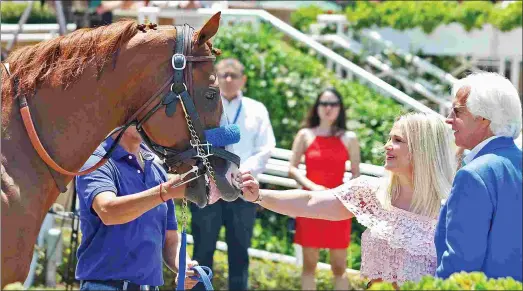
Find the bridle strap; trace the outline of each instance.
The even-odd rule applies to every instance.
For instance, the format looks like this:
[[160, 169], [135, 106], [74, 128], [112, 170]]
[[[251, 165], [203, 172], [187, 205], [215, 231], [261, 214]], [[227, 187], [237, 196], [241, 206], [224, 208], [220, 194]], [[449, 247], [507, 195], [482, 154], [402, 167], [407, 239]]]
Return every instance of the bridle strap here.
[[[122, 136], [125, 131], [131, 124], [127, 124], [119, 134], [110, 148], [107, 152], [102, 159], [93, 166], [88, 169], [82, 171], [76, 172], [72, 172], [64, 169], [55, 162], [49, 155], [43, 146], [39, 138], [33, 123], [30, 111], [28, 106], [27, 101], [25, 96], [18, 96], [21, 114], [24, 126], [27, 132], [32, 145], [37, 152], [41, 159], [50, 167], [57, 172], [66, 175], [70, 176], [83, 175], [90, 173], [105, 164], [112, 153], [115, 149], [119, 142]], [[113, 131], [108, 135], [112, 135]]]
[[54, 170], [62, 174], [71, 176], [88, 174], [103, 165], [107, 161], [106, 157], [102, 158], [99, 162], [89, 169], [83, 171], [77, 172], [71, 172], [64, 169], [57, 164], [49, 155], [41, 143], [34, 127], [29, 109], [27, 106], [20, 109], [24, 125], [28, 134], [30, 140], [33, 146], [42, 160]]

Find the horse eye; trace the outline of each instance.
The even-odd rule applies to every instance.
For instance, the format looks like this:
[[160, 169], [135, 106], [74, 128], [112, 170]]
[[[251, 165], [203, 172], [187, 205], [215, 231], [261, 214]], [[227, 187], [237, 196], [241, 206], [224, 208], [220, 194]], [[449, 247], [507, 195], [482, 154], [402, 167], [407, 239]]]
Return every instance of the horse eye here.
[[216, 97], [217, 93], [216, 91], [211, 89], [212, 90], [208, 90], [205, 94], [205, 97], [210, 100], [214, 99]]

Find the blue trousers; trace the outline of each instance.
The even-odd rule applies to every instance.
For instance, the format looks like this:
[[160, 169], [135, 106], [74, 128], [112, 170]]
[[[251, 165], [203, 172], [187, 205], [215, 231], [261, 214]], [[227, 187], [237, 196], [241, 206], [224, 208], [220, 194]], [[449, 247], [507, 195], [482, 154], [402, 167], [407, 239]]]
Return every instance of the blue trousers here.
[[[192, 259], [198, 261], [199, 265], [213, 268], [213, 258], [219, 233], [222, 225], [226, 227], [226, 242], [228, 247], [229, 283], [229, 290], [248, 290], [248, 271], [249, 263], [248, 248], [250, 247], [254, 223], [256, 216], [256, 204], [243, 201], [240, 198], [232, 202], [228, 202], [221, 200], [211, 205], [201, 209], [191, 203], [191, 211], [192, 215], [191, 226], [191, 230], [194, 240], [194, 247]], [[198, 283], [192, 290], [204, 290], [203, 283]]]

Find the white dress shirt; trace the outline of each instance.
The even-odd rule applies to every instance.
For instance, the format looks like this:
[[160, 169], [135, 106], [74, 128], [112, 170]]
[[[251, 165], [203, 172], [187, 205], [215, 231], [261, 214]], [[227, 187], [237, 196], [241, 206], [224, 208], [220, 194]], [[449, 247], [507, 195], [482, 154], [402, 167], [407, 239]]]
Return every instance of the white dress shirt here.
[[467, 164], [474, 159], [475, 156], [479, 153], [481, 149], [485, 146], [492, 140], [499, 137], [500, 136], [493, 136], [484, 140], [473, 148], [469, 153], [467, 153], [463, 159], [463, 161], [466, 165]]
[[241, 158], [240, 171], [250, 170], [254, 177], [264, 171], [267, 162], [270, 157], [272, 151], [275, 147], [276, 143], [268, 112], [263, 103], [244, 96], [240, 91], [237, 97], [230, 101], [222, 96], [222, 102], [225, 114], [228, 120], [228, 124], [232, 124], [241, 104], [242, 106], [236, 123], [240, 129], [240, 141], [232, 146], [233, 152]]

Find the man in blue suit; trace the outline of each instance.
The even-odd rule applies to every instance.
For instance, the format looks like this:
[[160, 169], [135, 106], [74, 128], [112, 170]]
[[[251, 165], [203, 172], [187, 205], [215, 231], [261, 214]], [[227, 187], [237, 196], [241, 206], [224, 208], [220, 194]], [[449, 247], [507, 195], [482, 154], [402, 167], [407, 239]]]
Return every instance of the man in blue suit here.
[[521, 134], [522, 120], [521, 102], [516, 88], [505, 78], [497, 74], [481, 72], [473, 74], [457, 82], [454, 86], [452, 92], [454, 99], [452, 111], [446, 121], [452, 126], [457, 146], [470, 150], [463, 160], [465, 165], [457, 171], [450, 195], [442, 207], [435, 235], [438, 265], [436, 272], [437, 277], [446, 278], [453, 273], [462, 271], [469, 272], [477, 271], [485, 273], [488, 278], [511, 277], [522, 282], [522, 152], [513, 141]]

